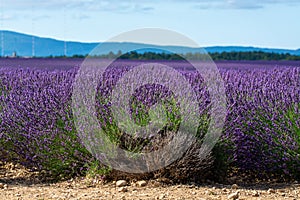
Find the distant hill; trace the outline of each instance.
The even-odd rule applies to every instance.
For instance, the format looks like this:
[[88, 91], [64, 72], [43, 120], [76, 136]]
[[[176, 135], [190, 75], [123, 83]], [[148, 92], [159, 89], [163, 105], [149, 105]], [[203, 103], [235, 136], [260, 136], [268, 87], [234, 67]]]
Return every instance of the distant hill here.
[[[3, 33], [4, 49], [4, 55], [9, 56], [16, 52], [18, 56], [32, 56], [32, 41], [34, 37], [34, 52], [36, 57], [59, 56], [63, 56], [65, 43], [64, 41], [57, 40], [49, 38], [45, 38], [24, 34], [11, 31], [0, 31]], [[164, 52], [159, 48], [163, 47], [158, 45], [144, 44], [126, 42], [122, 43], [114, 42], [108, 43], [102, 43], [102, 47], [103, 51], [101, 54], [107, 54], [111, 51], [115, 53], [119, 51], [125, 52], [128, 48], [141, 49], [137, 51], [140, 53], [147, 52], [152, 52], [159, 53]], [[289, 53], [293, 55], [300, 55], [300, 49], [296, 50], [280, 49], [258, 48], [254, 47], [228, 46], [214, 46], [212, 47], [205, 47], [206, 51], [210, 53], [220, 52], [230, 52], [234, 51], [238, 52], [261, 51], [271, 53]], [[85, 55], [90, 53], [99, 43], [86, 43], [66, 41], [66, 50], [67, 56], [79, 55]], [[164, 48], [169, 50], [169, 51], [182, 54], [202, 52], [200, 48], [195, 48], [179, 46], [164, 46]], [[2, 45], [0, 45], [0, 52], [2, 52]]]

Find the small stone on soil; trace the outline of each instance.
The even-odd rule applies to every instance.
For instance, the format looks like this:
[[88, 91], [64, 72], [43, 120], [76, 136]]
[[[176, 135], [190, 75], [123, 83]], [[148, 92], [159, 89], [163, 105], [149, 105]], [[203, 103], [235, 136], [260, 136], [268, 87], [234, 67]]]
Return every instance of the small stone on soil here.
[[268, 194], [275, 193], [275, 190], [270, 188], [270, 190], [269, 188], [267, 192], [270, 193]]
[[236, 184], [234, 184], [230, 187], [233, 189], [238, 189], [240, 187]]
[[136, 184], [138, 185], [136, 186], [143, 187], [147, 185], [147, 182], [143, 180], [140, 181], [139, 180]]
[[252, 194], [253, 197], [259, 197], [259, 193], [256, 191], [255, 190]]
[[120, 187], [118, 190], [118, 192], [127, 192], [129, 190], [125, 187]]
[[234, 192], [236, 193], [231, 193], [233, 194], [228, 195], [228, 199], [232, 199], [235, 200], [239, 198], [239, 192]]
[[118, 187], [122, 187], [127, 185], [127, 181], [123, 180], [118, 180], [116, 183], [117, 188]]

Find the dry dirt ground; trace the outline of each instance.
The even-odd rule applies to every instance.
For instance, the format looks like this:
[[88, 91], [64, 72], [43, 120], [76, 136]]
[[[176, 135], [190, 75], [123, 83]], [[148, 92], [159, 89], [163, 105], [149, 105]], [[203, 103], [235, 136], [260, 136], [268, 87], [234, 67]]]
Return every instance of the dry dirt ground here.
[[180, 200], [191, 199], [206, 200], [213, 199], [264, 199], [300, 199], [300, 184], [296, 183], [288, 184], [276, 184], [266, 183], [254, 184], [246, 186], [241, 186], [236, 184], [230, 185], [215, 184], [197, 185], [192, 184], [186, 185], [167, 185], [161, 180], [148, 180], [146, 186], [138, 186], [135, 182], [127, 183], [127, 185], [122, 187], [117, 187], [115, 182], [103, 183], [96, 179], [79, 178], [57, 183], [41, 183], [38, 173], [30, 172], [23, 167], [9, 163], [0, 163], [0, 200], [12, 200], [16, 199], [21, 200], [32, 200], [77, 199], [87, 199], [91, 200], [96, 199], [164, 199], [176, 199]]

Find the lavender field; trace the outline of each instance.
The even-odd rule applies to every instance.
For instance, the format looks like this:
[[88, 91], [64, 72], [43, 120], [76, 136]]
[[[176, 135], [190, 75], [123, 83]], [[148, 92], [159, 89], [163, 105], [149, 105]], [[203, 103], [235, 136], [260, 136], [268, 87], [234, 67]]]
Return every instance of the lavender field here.
[[[249, 61], [233, 62], [222, 61], [216, 63], [225, 84], [227, 107], [227, 115], [221, 138], [216, 146], [220, 148], [214, 158], [222, 160], [222, 167], [215, 162], [215, 168], [226, 171], [234, 169], [242, 173], [256, 174], [260, 177], [283, 177], [289, 179], [300, 179], [300, 62], [253, 62]], [[71, 107], [72, 87], [77, 71], [83, 60], [79, 59], [0, 59], [0, 160], [20, 163], [34, 170], [47, 170], [56, 176], [72, 176], [85, 174], [98, 162], [84, 146], [74, 125], [74, 118]], [[97, 117], [112, 140], [127, 148], [122, 142], [123, 134], [118, 128], [111, 117], [109, 97], [112, 87], [127, 70], [137, 65], [142, 61], [118, 61], [107, 72], [99, 85], [96, 99]], [[210, 97], [203, 85], [203, 79], [184, 62], [164, 61], [162, 63], [173, 67], [186, 77], [198, 95], [200, 107], [199, 111], [203, 116], [204, 123], [199, 127], [199, 141], [202, 133], [206, 131], [205, 122], [209, 121], [209, 113]], [[156, 85], [149, 85], [136, 92], [136, 97], [132, 102], [132, 117], [136, 119], [136, 123], [147, 123], [147, 108], [157, 102], [157, 98], [167, 99], [173, 95]], [[180, 116], [174, 107], [177, 103], [167, 102], [169, 110], [168, 130], [176, 130], [176, 126], [180, 123]], [[144, 141], [134, 140], [130, 145], [141, 146]], [[158, 93], [164, 93], [155, 97], [151, 96]]]

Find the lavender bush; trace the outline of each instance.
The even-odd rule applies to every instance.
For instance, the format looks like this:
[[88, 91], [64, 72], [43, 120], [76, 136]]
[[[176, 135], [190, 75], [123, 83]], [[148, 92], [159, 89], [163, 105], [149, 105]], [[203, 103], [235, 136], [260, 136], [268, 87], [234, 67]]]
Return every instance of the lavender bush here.
[[[234, 68], [230, 68], [230, 63], [219, 63], [219, 68], [226, 85], [226, 92], [228, 104], [228, 113], [222, 137], [214, 150], [214, 159], [208, 162], [217, 166], [219, 172], [226, 170], [226, 163], [242, 172], [251, 172], [263, 177], [282, 177], [299, 178], [300, 166], [300, 135], [299, 131], [300, 123], [299, 103], [300, 99], [300, 68], [296, 66], [275, 67], [258, 63], [253, 69], [249, 63], [233, 63]], [[72, 84], [78, 68], [64, 69], [61, 63], [58, 68], [39, 68], [36, 62], [33, 69], [25, 69], [21, 67], [0, 68], [0, 150], [1, 160], [18, 162], [28, 167], [39, 170], [44, 169], [51, 171], [56, 177], [60, 174], [75, 175], [84, 174], [88, 168], [97, 168], [96, 160], [84, 147], [77, 134], [71, 109]], [[150, 142], [136, 138], [130, 138], [120, 131], [111, 116], [109, 97], [111, 88], [122, 74], [139, 63], [127, 61], [118, 63], [108, 71], [103, 80], [99, 83], [96, 106], [98, 119], [103, 124], [108, 135], [117, 143], [124, 148], [129, 149], [133, 146], [133, 151], [140, 151], [142, 147]], [[176, 101], [166, 89], [155, 85], [148, 85], [140, 88], [132, 99], [132, 116], [138, 124], [147, 124], [149, 116], [148, 108], [159, 99], [164, 99], [166, 109], [170, 110], [168, 124], [164, 133], [175, 131], [180, 119], [177, 111], [178, 107]], [[196, 92], [199, 102], [199, 108], [202, 118], [198, 136], [200, 144], [210, 118], [208, 110], [210, 104], [209, 95], [205, 89], [202, 78], [197, 74], [190, 70], [188, 64], [177, 62], [169, 62], [168, 64], [179, 70], [189, 81]], [[193, 170], [195, 163], [190, 150], [187, 156], [176, 162], [186, 169]], [[204, 168], [199, 164], [198, 171]], [[156, 94], [165, 94], [165, 96], [160, 96]], [[43, 59], [37, 62], [42, 63]], [[188, 174], [193, 174], [190, 170]]]
[[51, 171], [54, 176], [61, 174], [80, 174], [80, 170], [88, 163], [93, 160], [91, 156], [78, 139], [76, 131], [74, 127], [70, 105], [71, 89], [72, 81], [75, 74], [74, 71], [68, 71], [50, 72], [37, 70], [9, 69], [1, 69], [2, 88], [6, 88], [2, 92], [0, 104], [1, 110], [1, 124], [0, 131], [1, 135], [0, 139], [1, 143], [0, 150], [5, 155], [1, 159], [15, 161], [34, 169], [45, 169]]
[[235, 71], [228, 71], [224, 73], [227, 84], [227, 88], [228, 100], [230, 104], [226, 127], [223, 137], [229, 139], [232, 149], [232, 157], [233, 165], [244, 171], [249, 171], [254, 172], [260, 177], [268, 177], [282, 175], [290, 177], [299, 177], [299, 119], [299, 109], [300, 81], [299, 76], [300, 72], [299, 68], [275, 68], [271, 70], [250, 70], [241, 72]]

